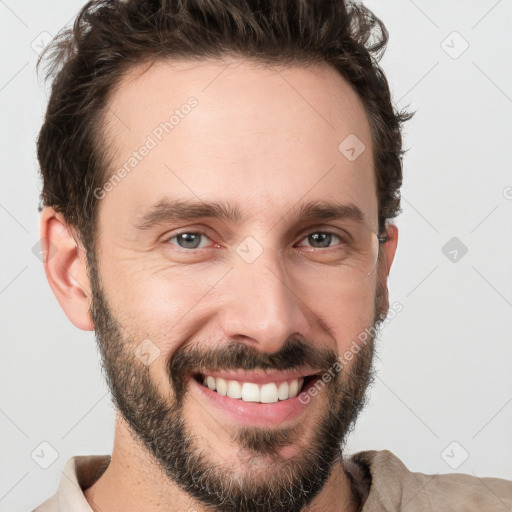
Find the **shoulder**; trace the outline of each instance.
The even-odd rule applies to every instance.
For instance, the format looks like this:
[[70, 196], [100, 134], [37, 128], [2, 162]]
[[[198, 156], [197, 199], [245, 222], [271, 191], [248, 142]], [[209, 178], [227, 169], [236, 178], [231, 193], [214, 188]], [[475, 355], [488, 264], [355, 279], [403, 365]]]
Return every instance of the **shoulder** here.
[[89, 487], [101, 476], [108, 466], [110, 462], [110, 455], [80, 455], [69, 458], [62, 471], [61, 479], [56, 493], [31, 512], [59, 512], [63, 510], [89, 511], [90, 508], [84, 496], [83, 490]]
[[49, 498], [32, 511], [33, 512], [58, 512], [59, 508], [58, 503], [58, 495], [56, 494]]
[[402, 461], [387, 449], [380, 451], [365, 451], [357, 453], [347, 460], [349, 465], [354, 464], [363, 472], [369, 484], [369, 488], [363, 510], [365, 512], [376, 510], [388, 512], [401, 510], [407, 506], [408, 512], [415, 512], [448, 510], [456, 512], [508, 511], [512, 510], [512, 481], [501, 479], [459, 473], [449, 474], [427, 474], [409, 471]]

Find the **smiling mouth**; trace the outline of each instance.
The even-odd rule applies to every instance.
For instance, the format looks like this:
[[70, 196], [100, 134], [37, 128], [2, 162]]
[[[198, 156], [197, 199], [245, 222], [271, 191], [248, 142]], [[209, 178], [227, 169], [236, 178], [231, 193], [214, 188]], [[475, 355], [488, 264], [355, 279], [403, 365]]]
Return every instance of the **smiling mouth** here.
[[317, 374], [274, 382], [268, 382], [263, 384], [259, 384], [254, 382], [229, 379], [202, 374], [195, 374], [193, 377], [199, 384], [221, 395], [237, 400], [256, 403], [269, 404], [288, 400], [296, 396], [300, 393], [308, 389], [321, 377]]

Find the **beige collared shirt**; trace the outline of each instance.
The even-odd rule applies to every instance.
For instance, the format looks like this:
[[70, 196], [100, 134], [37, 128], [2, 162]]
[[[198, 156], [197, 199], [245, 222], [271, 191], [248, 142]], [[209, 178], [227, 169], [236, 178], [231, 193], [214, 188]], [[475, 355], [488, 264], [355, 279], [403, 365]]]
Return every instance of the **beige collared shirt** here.
[[[344, 468], [356, 491], [362, 498], [364, 505], [361, 512], [394, 512], [404, 510], [408, 512], [481, 512], [485, 511], [500, 512], [512, 512], [512, 481], [495, 478], [484, 478], [463, 474], [435, 474], [431, 475], [409, 471], [401, 461], [388, 450], [359, 452], [344, 461]], [[69, 459], [64, 468], [58, 490], [55, 494], [32, 512], [93, 512], [82, 491], [92, 485], [106, 469], [110, 460], [110, 455], [101, 456], [76, 456]]]

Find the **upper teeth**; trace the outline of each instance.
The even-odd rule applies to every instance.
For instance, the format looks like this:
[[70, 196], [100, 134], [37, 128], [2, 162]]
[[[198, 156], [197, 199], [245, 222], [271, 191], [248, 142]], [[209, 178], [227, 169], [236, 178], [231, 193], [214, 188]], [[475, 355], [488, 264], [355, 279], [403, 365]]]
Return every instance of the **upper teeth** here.
[[303, 385], [304, 379], [300, 378], [282, 382], [278, 384], [273, 382], [260, 385], [250, 382], [241, 382], [234, 380], [227, 380], [220, 377], [204, 376], [204, 385], [222, 395], [248, 402], [273, 403], [279, 400], [284, 400], [296, 396]]

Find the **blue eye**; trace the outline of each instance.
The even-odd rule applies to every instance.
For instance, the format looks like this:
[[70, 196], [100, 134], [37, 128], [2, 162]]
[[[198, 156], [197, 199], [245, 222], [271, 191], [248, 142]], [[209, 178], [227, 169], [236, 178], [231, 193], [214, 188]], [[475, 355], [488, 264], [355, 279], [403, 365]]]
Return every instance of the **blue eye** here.
[[169, 238], [169, 242], [176, 238], [177, 244], [172, 243], [172, 245], [177, 245], [184, 249], [195, 249], [200, 248], [201, 237], [207, 238], [205, 234], [200, 232], [184, 232], [173, 236]]
[[[182, 249], [197, 249], [206, 247], [206, 243], [209, 239], [203, 232], [182, 232], [169, 237], [167, 241], [172, 245], [174, 245]], [[319, 249], [332, 247], [334, 245], [339, 245], [343, 240], [339, 234], [327, 231], [318, 231], [316, 232], [312, 232], [302, 239], [302, 241], [307, 240], [307, 245], [302, 245], [302, 247], [313, 249]]]
[[303, 240], [307, 240], [309, 245], [305, 247], [319, 248], [323, 248], [330, 247], [333, 240], [333, 238], [341, 242], [341, 238], [337, 234], [330, 232], [318, 231], [320, 232], [314, 232], [305, 237]]

